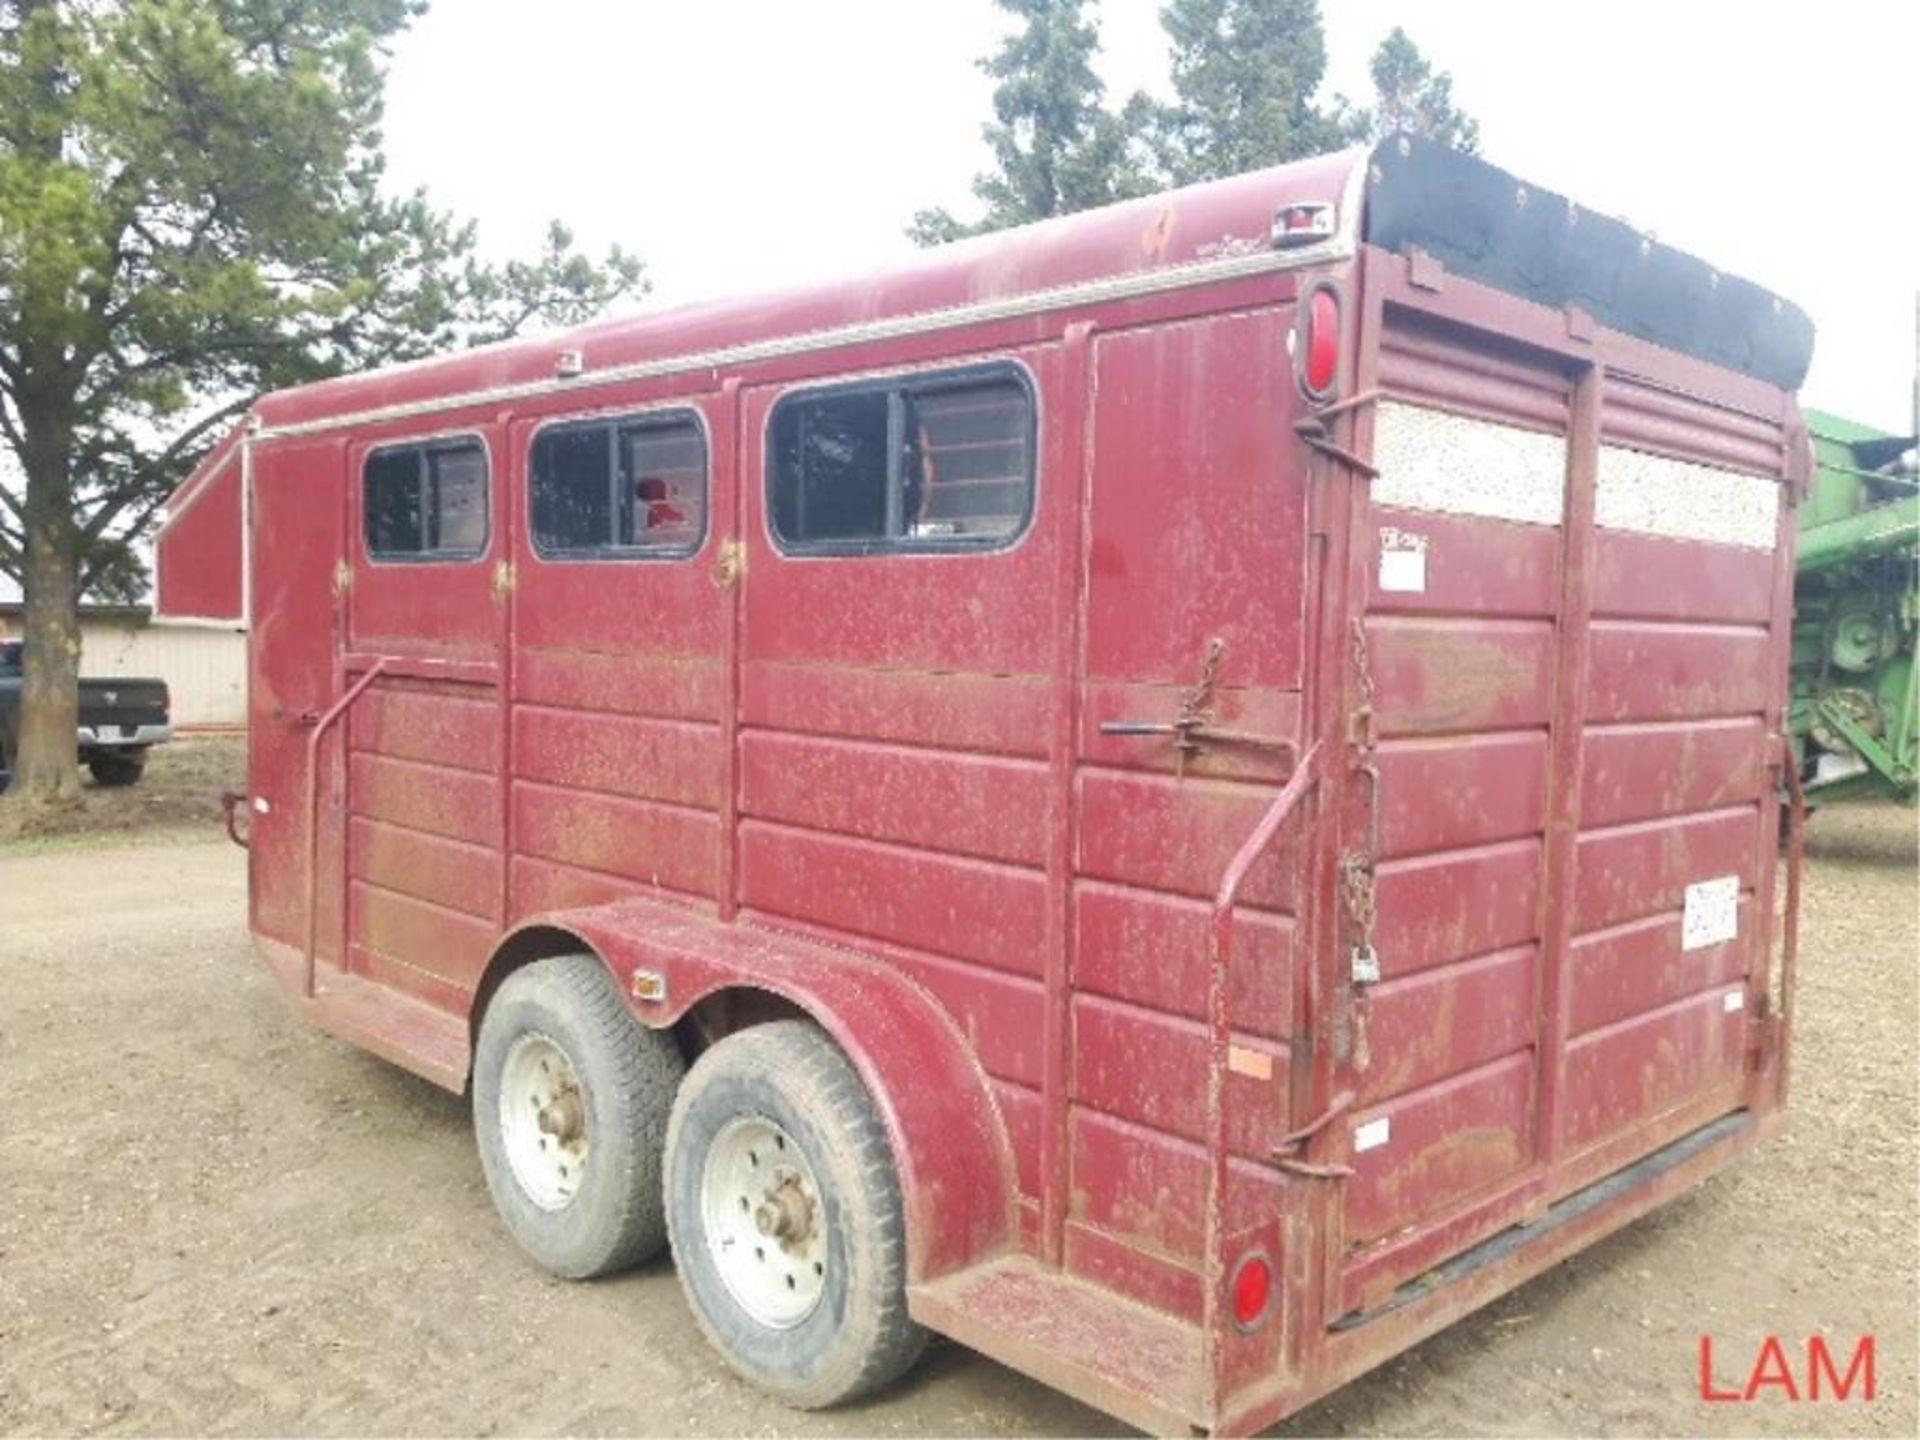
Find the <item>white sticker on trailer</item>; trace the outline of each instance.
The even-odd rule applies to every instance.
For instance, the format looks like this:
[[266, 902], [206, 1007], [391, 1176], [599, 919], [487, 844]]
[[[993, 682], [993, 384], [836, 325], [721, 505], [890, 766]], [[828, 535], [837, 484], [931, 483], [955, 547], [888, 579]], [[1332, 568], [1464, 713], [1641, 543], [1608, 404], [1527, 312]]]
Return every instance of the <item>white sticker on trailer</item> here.
[[1728, 1013], [1738, 1012], [1744, 1008], [1744, 991], [1736, 989], [1727, 993], [1723, 998], [1723, 1012]]
[[1424, 593], [1427, 587], [1427, 536], [1383, 526], [1378, 533], [1381, 547], [1378, 576], [1378, 590], [1384, 593]]
[[1391, 1128], [1390, 1116], [1381, 1116], [1355, 1127], [1354, 1136], [1354, 1153], [1362, 1153], [1385, 1145], [1390, 1138]]
[[1740, 887], [1739, 876], [1733, 875], [1695, 883], [1686, 888], [1682, 932], [1682, 951], [1691, 951], [1733, 939], [1737, 934], [1738, 903]]

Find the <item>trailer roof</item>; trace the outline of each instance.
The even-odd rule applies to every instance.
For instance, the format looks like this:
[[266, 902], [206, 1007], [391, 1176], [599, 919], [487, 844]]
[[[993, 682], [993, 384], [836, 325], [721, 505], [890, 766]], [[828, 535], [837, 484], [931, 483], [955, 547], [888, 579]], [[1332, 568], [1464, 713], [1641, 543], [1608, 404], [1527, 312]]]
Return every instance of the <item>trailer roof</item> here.
[[1363, 235], [1368, 243], [1402, 253], [1415, 246], [1439, 258], [1449, 271], [1552, 307], [1577, 305], [1611, 328], [1792, 391], [1804, 380], [1811, 357], [1814, 326], [1803, 311], [1784, 299], [1553, 192], [1533, 187], [1484, 161], [1424, 140], [1400, 135], [1380, 144], [1372, 153]]
[[[1789, 389], [1799, 385], [1811, 354], [1812, 325], [1803, 312], [1776, 296], [1472, 157], [1402, 135], [1383, 142], [982, 237], [918, 254], [893, 268], [832, 284], [652, 311], [281, 392], [259, 401], [256, 412], [267, 431], [332, 428], [349, 420], [396, 418], [469, 399], [504, 399], [565, 384], [584, 387], [620, 377], [752, 361], [799, 347], [818, 348], [1006, 315], [1033, 313], [1238, 274], [1341, 259], [1362, 242], [1401, 252], [1416, 246], [1439, 258], [1450, 271], [1552, 307], [1578, 303], [1603, 324]], [[1275, 250], [1271, 234], [1277, 210], [1306, 202], [1336, 206], [1335, 236], [1305, 249]], [[563, 381], [556, 373], [568, 352], [578, 355], [581, 378]], [[780, 221], [769, 217], [769, 245], [776, 243]]]

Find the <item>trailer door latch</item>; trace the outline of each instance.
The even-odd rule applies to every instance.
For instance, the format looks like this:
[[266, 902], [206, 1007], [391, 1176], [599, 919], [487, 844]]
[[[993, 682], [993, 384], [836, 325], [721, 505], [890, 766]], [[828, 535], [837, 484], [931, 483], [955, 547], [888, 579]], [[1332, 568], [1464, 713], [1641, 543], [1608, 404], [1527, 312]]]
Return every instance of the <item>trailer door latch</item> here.
[[1297, 755], [1297, 744], [1289, 738], [1262, 735], [1215, 726], [1202, 717], [1185, 717], [1170, 723], [1119, 721], [1101, 722], [1101, 734], [1116, 736], [1174, 736], [1182, 763], [1203, 755], [1205, 743], [1258, 748], [1275, 751], [1285, 756]]
[[1311, 1139], [1348, 1111], [1356, 1099], [1355, 1091], [1343, 1090], [1336, 1094], [1322, 1114], [1302, 1127], [1282, 1137], [1272, 1150], [1271, 1155], [1274, 1164], [1285, 1172], [1305, 1178], [1320, 1179], [1340, 1179], [1352, 1174], [1352, 1167], [1343, 1164], [1309, 1162], [1300, 1156]]
[[1267, 749], [1297, 762], [1298, 746], [1292, 739], [1251, 733], [1216, 725], [1215, 695], [1225, 648], [1224, 641], [1218, 637], [1211, 638], [1204, 653], [1199, 683], [1181, 695], [1176, 717], [1172, 722], [1118, 721], [1101, 722], [1100, 733], [1115, 736], [1173, 736], [1177, 753], [1176, 777], [1183, 777], [1186, 764], [1202, 756], [1206, 743]]

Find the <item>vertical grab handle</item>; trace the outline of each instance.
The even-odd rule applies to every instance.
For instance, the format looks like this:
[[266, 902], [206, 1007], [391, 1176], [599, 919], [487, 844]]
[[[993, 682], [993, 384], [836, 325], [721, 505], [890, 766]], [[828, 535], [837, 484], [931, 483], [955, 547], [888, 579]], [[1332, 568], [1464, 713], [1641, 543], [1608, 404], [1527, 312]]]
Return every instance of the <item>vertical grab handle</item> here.
[[1225, 1226], [1225, 1204], [1228, 1175], [1225, 1090], [1231, 1044], [1228, 987], [1234, 920], [1238, 897], [1252, 869], [1316, 783], [1319, 742], [1308, 749], [1255, 828], [1228, 863], [1212, 906], [1208, 935], [1208, 1021], [1209, 1033], [1206, 1111], [1209, 1168], [1206, 1188], [1204, 1332], [1205, 1364], [1212, 1404], [1223, 1394], [1225, 1258], [1221, 1252]]
[[321, 743], [330, 729], [383, 671], [387, 661], [380, 659], [374, 662], [316, 722], [307, 740], [306, 871], [302, 995], [311, 1000], [316, 994], [319, 821], [319, 764]]

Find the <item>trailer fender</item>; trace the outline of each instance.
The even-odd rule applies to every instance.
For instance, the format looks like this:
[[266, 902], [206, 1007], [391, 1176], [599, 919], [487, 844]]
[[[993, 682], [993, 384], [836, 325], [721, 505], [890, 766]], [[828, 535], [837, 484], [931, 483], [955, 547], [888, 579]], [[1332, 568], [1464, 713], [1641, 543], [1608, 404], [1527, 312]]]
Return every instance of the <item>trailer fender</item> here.
[[[1004, 1124], [978, 1059], [948, 1012], [919, 983], [865, 954], [803, 937], [725, 922], [670, 904], [646, 899], [541, 915], [516, 931], [516, 936], [557, 929], [575, 936], [605, 962], [638, 1018], [652, 1028], [672, 1026], [700, 1001], [729, 989], [756, 989], [783, 997], [821, 1025], [849, 1056], [865, 1084], [890, 1137], [906, 1216], [910, 1282], [924, 1282], [1011, 1248], [1017, 1235], [1015, 1166]], [[515, 949], [515, 936], [509, 936], [501, 952]]]

